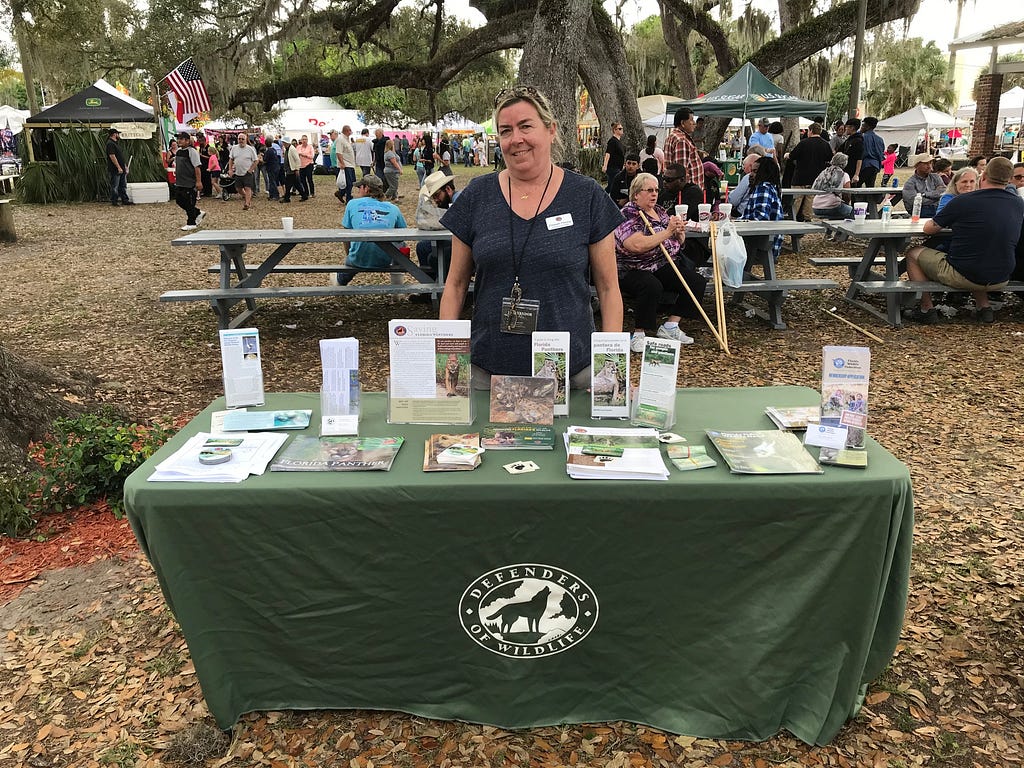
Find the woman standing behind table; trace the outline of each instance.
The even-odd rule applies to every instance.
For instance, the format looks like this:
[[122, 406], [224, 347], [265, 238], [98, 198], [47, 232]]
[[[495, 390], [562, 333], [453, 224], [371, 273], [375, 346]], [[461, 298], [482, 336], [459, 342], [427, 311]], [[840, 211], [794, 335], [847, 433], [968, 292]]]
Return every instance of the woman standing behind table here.
[[440, 319], [459, 319], [470, 280], [475, 274], [475, 296], [472, 333], [473, 387], [488, 388], [491, 374], [532, 375], [531, 329], [528, 321], [518, 328], [508, 328], [501, 305], [506, 298], [527, 314], [530, 302], [536, 302], [536, 330], [570, 332], [570, 383], [575, 389], [590, 386], [591, 333], [595, 330], [590, 289], [592, 279], [601, 303], [601, 331], [622, 331], [622, 303], [617, 280], [613, 231], [623, 217], [604, 190], [591, 179], [554, 166], [551, 147], [557, 140], [557, 128], [547, 99], [530, 85], [501, 90], [495, 100], [494, 121], [507, 170], [474, 178], [440, 221], [452, 234], [452, 258], [440, 308]]
[[386, 199], [393, 201], [398, 200], [398, 192], [402, 169], [402, 165], [396, 152], [393, 140], [389, 139], [385, 142], [384, 165], [384, 171], [387, 189]]
[[[652, 174], [639, 173], [629, 187], [629, 200], [621, 211], [625, 219], [615, 230], [616, 256], [619, 282], [622, 294], [636, 298], [636, 323], [630, 344], [632, 352], [643, 353], [647, 331], [657, 328], [656, 336], [689, 345], [694, 341], [679, 328], [680, 317], [700, 318], [699, 312], [663, 253], [662, 246], [676, 264], [695, 296], [704, 296], [707, 280], [698, 273], [680, 252], [685, 236], [685, 223], [656, 204], [659, 190], [657, 180]], [[658, 327], [656, 317], [662, 294], [667, 290], [678, 294], [665, 323]]]

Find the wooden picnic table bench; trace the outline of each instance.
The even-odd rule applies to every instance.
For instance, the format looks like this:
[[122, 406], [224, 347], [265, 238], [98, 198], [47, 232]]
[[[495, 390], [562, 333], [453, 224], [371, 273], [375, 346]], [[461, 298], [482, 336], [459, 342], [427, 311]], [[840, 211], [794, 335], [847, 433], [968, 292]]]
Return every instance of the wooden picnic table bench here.
[[[160, 301], [208, 301], [221, 329], [241, 327], [256, 312], [256, 299], [381, 294], [431, 293], [435, 305], [444, 285], [446, 262], [438, 243], [449, 243], [452, 235], [446, 230], [424, 230], [404, 228], [382, 230], [352, 229], [264, 230], [203, 230], [175, 239], [172, 244], [176, 246], [217, 246], [220, 253], [220, 262], [215, 271], [219, 276], [219, 288], [166, 291], [160, 297]], [[285, 257], [299, 245], [314, 243], [346, 243], [373, 242], [392, 257], [392, 265], [379, 269], [361, 269], [336, 264], [314, 265], [293, 265], [281, 264]], [[319, 272], [382, 272], [391, 274], [392, 283], [373, 285], [263, 287], [262, 282], [268, 275], [278, 273], [315, 273]], [[438, 258], [438, 272], [436, 276], [428, 274], [395, 244], [420, 240], [433, 242]], [[260, 263], [246, 264], [245, 257], [248, 246], [274, 246], [274, 250]], [[246, 307], [235, 316], [231, 314], [233, 307], [243, 301]], [[411, 283], [398, 282], [403, 272], [416, 279]]]
[[[777, 276], [775, 264], [771, 257], [770, 239], [777, 235], [801, 236], [822, 231], [822, 227], [813, 223], [788, 220], [767, 222], [738, 220], [733, 222], [739, 235], [744, 239], [748, 255], [747, 267], [760, 265], [763, 271], [763, 279], [745, 279], [740, 286], [735, 288], [723, 285], [724, 292], [733, 294], [738, 304], [765, 320], [776, 330], [785, 330], [787, 326], [782, 317], [782, 306], [789, 292], [802, 290], [817, 291], [838, 288], [838, 283], [829, 279], [782, 279]], [[747, 294], [756, 296], [765, 302], [765, 307], [748, 303], [742, 297]], [[697, 232], [687, 229], [687, 238], [709, 238], [709, 233]]]

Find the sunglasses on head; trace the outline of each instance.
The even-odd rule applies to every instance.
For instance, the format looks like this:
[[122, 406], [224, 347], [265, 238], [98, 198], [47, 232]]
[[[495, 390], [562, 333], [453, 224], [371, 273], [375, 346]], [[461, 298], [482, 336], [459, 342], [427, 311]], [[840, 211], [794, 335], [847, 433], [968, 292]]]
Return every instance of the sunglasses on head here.
[[497, 107], [502, 101], [512, 98], [520, 98], [526, 96], [535, 99], [541, 99], [541, 94], [535, 87], [527, 85], [522, 85], [502, 89], [496, 95], [494, 101], [494, 106]]

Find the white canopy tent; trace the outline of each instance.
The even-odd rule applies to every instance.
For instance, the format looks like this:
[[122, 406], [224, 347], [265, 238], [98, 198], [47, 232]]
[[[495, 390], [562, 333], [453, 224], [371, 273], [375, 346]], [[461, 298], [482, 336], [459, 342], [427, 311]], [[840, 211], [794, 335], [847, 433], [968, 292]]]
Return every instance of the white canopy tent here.
[[365, 126], [358, 111], [343, 108], [330, 98], [322, 97], [304, 97], [283, 100], [274, 104], [274, 109], [280, 111], [280, 115], [266, 126], [275, 130], [290, 138], [306, 134], [314, 145], [318, 144], [320, 135], [328, 133], [331, 129], [340, 130], [345, 125], [349, 125], [356, 134]]
[[[1016, 124], [1024, 123], [1024, 88], [1016, 86], [1001, 94], [999, 106], [998, 117], [1001, 121]], [[955, 113], [956, 117], [965, 120], [974, 118], [976, 111], [976, 102], [970, 102], [959, 107]]]
[[18, 134], [22, 129], [22, 123], [29, 117], [30, 113], [28, 110], [20, 110], [7, 105], [0, 105], [0, 130], [4, 129], [9, 127], [13, 134]]
[[922, 105], [918, 105], [902, 113], [879, 122], [876, 128], [877, 133], [882, 137], [886, 144], [894, 143], [903, 146], [909, 146], [913, 152], [923, 132], [935, 129], [946, 129], [965, 125], [966, 121], [949, 114]]

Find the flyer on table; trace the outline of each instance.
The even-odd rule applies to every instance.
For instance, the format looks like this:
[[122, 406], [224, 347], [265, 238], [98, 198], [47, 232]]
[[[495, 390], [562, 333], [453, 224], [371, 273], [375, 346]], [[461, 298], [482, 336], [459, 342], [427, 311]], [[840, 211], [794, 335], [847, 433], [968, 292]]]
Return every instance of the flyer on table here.
[[398, 319], [389, 321], [390, 381], [390, 420], [395, 423], [472, 423], [470, 342], [471, 323], [467, 320]]
[[823, 350], [821, 424], [847, 427], [847, 448], [860, 448], [864, 446], [868, 415], [868, 394], [870, 371], [870, 349], [866, 347], [840, 346], [825, 346]]
[[226, 404], [228, 408], [253, 405], [263, 405], [265, 401], [259, 335], [257, 328], [220, 330], [220, 343]]

